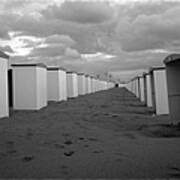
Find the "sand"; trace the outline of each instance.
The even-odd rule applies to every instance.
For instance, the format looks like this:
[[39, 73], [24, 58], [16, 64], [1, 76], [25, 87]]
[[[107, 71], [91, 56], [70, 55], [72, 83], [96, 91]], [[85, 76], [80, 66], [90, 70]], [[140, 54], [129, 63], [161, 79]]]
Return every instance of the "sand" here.
[[180, 178], [180, 136], [178, 127], [170, 125], [170, 120], [168, 116], [154, 116], [152, 109], [146, 107], [136, 98], [124, 88], [114, 88], [114, 89], [80, 97], [63, 102], [58, 103], [52, 102], [45, 108], [39, 111], [11, 111], [11, 117], [0, 119], [0, 178]]

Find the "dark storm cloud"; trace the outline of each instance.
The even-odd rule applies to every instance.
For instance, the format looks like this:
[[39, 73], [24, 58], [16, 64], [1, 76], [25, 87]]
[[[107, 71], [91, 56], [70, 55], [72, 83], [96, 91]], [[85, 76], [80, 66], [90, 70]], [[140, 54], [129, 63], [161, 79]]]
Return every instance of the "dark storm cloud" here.
[[[39, 43], [27, 43], [29, 47], [35, 48], [30, 55], [34, 57], [42, 56], [42, 59], [55, 58], [61, 56], [65, 56], [70, 57], [71, 61], [66, 60], [66, 62], [71, 62], [71, 66], [81, 69], [83, 68], [88, 71], [97, 71], [101, 72], [105, 70], [117, 71], [119, 69], [132, 70], [146, 68], [149, 66], [157, 64], [160, 65], [164, 57], [168, 53], [180, 51], [180, 12], [180, 2], [162, 1], [129, 2], [122, 4], [117, 4], [113, 6], [101, 1], [91, 2], [93, 1], [66, 1], [60, 5], [56, 3], [50, 3], [46, 0], [45, 1], [39, 0], [35, 1], [31, 0], [20, 4], [21, 0], [15, 0], [9, 11], [2, 11], [0, 15], [0, 38], [7, 41], [9, 38], [8, 32], [17, 31], [21, 32], [22, 35], [45, 39], [45, 43], [49, 45], [39, 48]], [[96, 53], [98, 52], [103, 52], [116, 55], [117, 57], [112, 59], [110, 62], [100, 61], [95, 61], [92, 63], [85, 61], [83, 64], [82, 61], [73, 61], [73, 57], [76, 59], [80, 57], [80, 53]], [[8, 1], [2, 1], [5, 3]]]

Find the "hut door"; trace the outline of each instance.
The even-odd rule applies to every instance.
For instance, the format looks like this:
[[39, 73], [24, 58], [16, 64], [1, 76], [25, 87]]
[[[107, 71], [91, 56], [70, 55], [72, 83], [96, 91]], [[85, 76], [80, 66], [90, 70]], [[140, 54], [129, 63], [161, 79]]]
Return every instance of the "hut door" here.
[[9, 107], [13, 107], [13, 76], [12, 69], [9, 69], [8, 72], [8, 87], [9, 101]]

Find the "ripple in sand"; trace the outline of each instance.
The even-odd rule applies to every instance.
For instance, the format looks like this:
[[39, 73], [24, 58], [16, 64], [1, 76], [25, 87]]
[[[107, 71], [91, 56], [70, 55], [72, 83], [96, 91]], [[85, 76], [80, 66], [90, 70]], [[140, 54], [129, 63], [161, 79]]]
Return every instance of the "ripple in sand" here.
[[34, 156], [26, 156], [22, 158], [22, 161], [25, 162], [29, 162], [33, 160], [34, 158]]

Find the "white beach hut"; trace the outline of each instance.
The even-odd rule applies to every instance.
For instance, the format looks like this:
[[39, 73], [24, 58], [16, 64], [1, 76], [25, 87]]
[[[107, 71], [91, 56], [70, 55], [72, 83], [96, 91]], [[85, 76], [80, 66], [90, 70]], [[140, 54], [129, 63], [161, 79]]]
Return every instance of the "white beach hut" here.
[[0, 118], [4, 117], [8, 117], [9, 115], [9, 111], [8, 94], [8, 66], [9, 56], [4, 53], [1, 50], [0, 53]]
[[13, 108], [19, 110], [38, 110], [47, 105], [47, 70], [45, 65], [43, 64], [14, 64], [12, 65], [13, 69]]
[[74, 98], [78, 96], [78, 80], [77, 73], [70, 71], [68, 72], [66, 72], [67, 78], [67, 97], [70, 98]]
[[144, 85], [144, 102], [146, 106], [147, 104], [147, 86], [146, 77], [147, 73], [143, 73], [143, 77]]
[[155, 67], [150, 69], [150, 74], [152, 89], [152, 105], [157, 115], [168, 114], [169, 112], [168, 98], [167, 85], [166, 71], [165, 67]]
[[67, 76], [66, 69], [62, 68], [59, 68], [62, 70], [60, 72], [62, 78], [63, 76], [62, 80], [63, 84], [63, 100], [66, 101], [67, 99]]
[[134, 79], [135, 83], [134, 81], [135, 85], [135, 94], [137, 98], [140, 98], [140, 88], [139, 81], [139, 77], [137, 77]]
[[93, 89], [94, 91], [94, 89], [93, 85], [94, 86], [93, 80], [94, 80], [93, 76], [89, 77], [91, 78], [91, 93], [94, 93]]
[[79, 73], [77, 74], [78, 76], [78, 94], [81, 95], [85, 95], [86, 93], [86, 78], [84, 74], [85, 73]]
[[136, 85], [137, 85], [137, 89], [138, 93], [137, 91], [137, 96], [140, 100], [141, 94], [140, 81], [140, 77], [138, 75]]
[[98, 90], [98, 79], [95, 79], [95, 83], [94, 81], [95, 85], [95, 92], [99, 91]]
[[148, 107], [152, 107], [152, 88], [150, 74], [148, 73], [146, 73], [144, 79], [145, 77], [146, 89], [146, 95], [145, 93], [146, 97], [145, 100], [146, 98], [146, 104]]
[[173, 123], [180, 123], [180, 54], [171, 54], [173, 55], [169, 55], [164, 61], [165, 65], [166, 63], [167, 77], [168, 95], [169, 103], [170, 116]]
[[91, 92], [91, 76], [88, 76], [88, 94], [92, 93]]
[[145, 98], [144, 95], [145, 97], [144, 92], [144, 80], [143, 76], [141, 76], [139, 77], [140, 89], [140, 98], [141, 102], [145, 102]]
[[66, 88], [67, 84], [66, 83], [66, 70], [62, 68], [56, 67], [48, 67], [47, 70], [47, 87], [48, 101], [62, 101], [67, 99], [67, 95]]
[[90, 94], [91, 92], [91, 77], [89, 75], [85, 75], [85, 80], [86, 78], [85, 83], [86, 94]]
[[96, 91], [96, 81], [95, 77], [93, 77], [92, 82], [92, 90], [94, 94]]
[[85, 94], [88, 94], [88, 75], [86, 73], [85, 78]]

